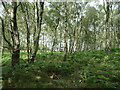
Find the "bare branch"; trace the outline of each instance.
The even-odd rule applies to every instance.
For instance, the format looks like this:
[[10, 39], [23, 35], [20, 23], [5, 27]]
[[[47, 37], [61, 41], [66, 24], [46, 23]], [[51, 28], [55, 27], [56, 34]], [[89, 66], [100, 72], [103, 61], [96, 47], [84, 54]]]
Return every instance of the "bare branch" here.
[[9, 14], [9, 12], [5, 5], [5, 4], [2, 0], [2, 4], [6, 12]]
[[19, 5], [18, 3], [17, 8], [21, 5], [21, 2], [19, 2]]

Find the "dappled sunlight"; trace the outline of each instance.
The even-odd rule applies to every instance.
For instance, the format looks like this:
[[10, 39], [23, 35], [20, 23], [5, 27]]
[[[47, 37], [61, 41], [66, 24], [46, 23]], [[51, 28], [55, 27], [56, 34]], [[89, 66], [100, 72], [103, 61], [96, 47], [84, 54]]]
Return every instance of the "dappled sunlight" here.
[[[25, 62], [20, 64], [22, 65], [17, 69], [17, 67], [13, 72], [12, 68], [10, 68], [3, 66], [3, 87], [8, 87], [12, 88], [19, 87], [30, 87], [28, 88], [35, 87], [57, 87], [61, 88], [70, 87], [79, 87], [83, 88], [96, 87], [102, 87], [106, 88], [109, 87], [118, 88], [120, 83], [119, 79], [120, 69], [120, 63], [117, 59], [120, 54], [120, 53], [116, 52], [111, 52], [116, 55], [116, 59], [112, 60], [111, 59], [108, 55], [102, 56], [102, 58], [100, 57], [96, 57], [94, 53], [85, 51], [87, 52], [80, 53], [76, 53], [76, 55], [71, 59], [72, 54], [67, 58], [70, 60], [65, 62], [56, 58], [56, 54], [60, 57], [63, 54], [58, 54], [57, 53], [52, 56], [50, 55], [52, 54], [46, 54], [49, 56], [45, 57], [48, 59], [43, 60], [42, 57], [46, 53], [42, 54], [39, 54], [36, 60], [38, 61], [35, 63], [26, 67], [24, 66]], [[4, 62], [4, 58], [5, 59], [9, 58], [9, 56], [6, 52], [2, 58]], [[25, 53], [21, 55], [25, 58], [21, 59], [21, 60], [25, 59], [26, 54]], [[101, 50], [97, 55], [101, 54], [102, 52]], [[28, 85], [24, 83], [28, 83], [30, 85]], [[6, 64], [8, 63], [7, 61]], [[80, 58], [79, 56], [80, 54]]]

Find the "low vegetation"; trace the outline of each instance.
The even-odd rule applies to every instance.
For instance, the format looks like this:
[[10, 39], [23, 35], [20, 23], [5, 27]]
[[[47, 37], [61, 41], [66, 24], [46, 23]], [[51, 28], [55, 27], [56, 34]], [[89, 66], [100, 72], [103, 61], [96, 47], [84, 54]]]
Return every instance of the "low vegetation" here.
[[42, 53], [38, 52], [35, 62], [29, 65], [26, 59], [27, 57], [27, 53], [25, 52], [21, 52], [20, 65], [16, 66], [16, 68], [12, 67], [11, 68], [10, 59], [10, 54], [6, 52], [4, 54], [2, 58], [2, 65], [3, 73], [2, 71], [3, 77], [3, 88], [73, 88], [77, 87], [82, 88], [115, 88], [119, 89], [120, 87], [120, 49], [118, 48], [116, 49], [111, 49], [109, 55], [106, 54], [104, 50], [99, 50], [80, 52], [76, 52], [68, 55], [67, 60], [68, 61], [63, 61], [64, 54], [62, 53], [64, 52], [54, 52], [51, 56], [51, 53], [47, 52]]

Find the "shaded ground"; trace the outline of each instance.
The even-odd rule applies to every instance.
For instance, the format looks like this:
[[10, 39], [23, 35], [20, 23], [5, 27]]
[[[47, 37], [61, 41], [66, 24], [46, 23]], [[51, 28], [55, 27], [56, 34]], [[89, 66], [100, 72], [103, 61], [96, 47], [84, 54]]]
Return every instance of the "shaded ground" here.
[[21, 52], [21, 61], [20, 66], [16, 66], [16, 69], [12, 69], [10, 65], [10, 54], [5, 52], [2, 58], [3, 80], [3, 87], [6, 88], [8, 87], [13, 88], [59, 88], [72, 88], [76, 87], [87, 88], [120, 88], [120, 49], [111, 49], [111, 52], [109, 56], [105, 54], [105, 52], [101, 50], [90, 51], [82, 52], [78, 52], [71, 54], [69, 54], [67, 58], [68, 58], [66, 62], [63, 61], [63, 53], [59, 52], [55, 52], [52, 56], [51, 53], [38, 53], [36, 60], [37, 61], [33, 64], [28, 64], [26, 60], [27, 56], [27, 53], [25, 52]]

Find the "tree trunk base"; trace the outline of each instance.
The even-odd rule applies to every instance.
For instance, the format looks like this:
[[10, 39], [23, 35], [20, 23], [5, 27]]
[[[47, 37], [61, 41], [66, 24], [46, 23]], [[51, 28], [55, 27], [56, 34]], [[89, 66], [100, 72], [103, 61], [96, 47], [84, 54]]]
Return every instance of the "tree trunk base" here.
[[30, 59], [28, 59], [28, 63], [34, 63], [35, 57], [36, 56], [32, 56], [32, 58]]
[[66, 61], [67, 59], [67, 55], [65, 53], [63, 61]]
[[12, 66], [19, 65], [19, 60], [20, 54], [20, 50], [15, 50], [17, 51], [13, 51], [12, 56]]

